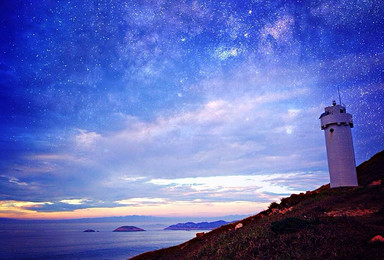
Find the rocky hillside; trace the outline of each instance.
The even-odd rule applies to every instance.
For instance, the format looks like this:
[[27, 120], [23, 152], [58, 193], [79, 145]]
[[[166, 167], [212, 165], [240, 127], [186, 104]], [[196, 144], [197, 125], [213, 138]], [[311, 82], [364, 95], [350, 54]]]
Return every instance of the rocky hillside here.
[[294, 195], [283, 199], [279, 203], [273, 202], [268, 209], [254, 216], [221, 227], [204, 234], [199, 233], [197, 237], [180, 245], [142, 254], [133, 258], [135, 260], [150, 259], [279, 259], [384, 259], [384, 150], [357, 167], [360, 187], [330, 189], [328, 184], [316, 190]]

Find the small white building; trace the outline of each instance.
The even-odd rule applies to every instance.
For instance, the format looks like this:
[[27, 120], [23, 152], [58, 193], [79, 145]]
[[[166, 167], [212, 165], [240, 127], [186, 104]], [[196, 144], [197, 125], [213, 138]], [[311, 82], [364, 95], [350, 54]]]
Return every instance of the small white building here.
[[321, 122], [321, 129], [324, 130], [325, 136], [329, 172], [330, 176], [330, 188], [350, 186], [358, 186], [355, 160], [351, 129], [353, 126], [352, 114], [346, 113], [346, 108], [341, 105], [337, 105], [335, 101], [333, 101], [333, 105], [325, 108], [325, 112], [320, 116]]

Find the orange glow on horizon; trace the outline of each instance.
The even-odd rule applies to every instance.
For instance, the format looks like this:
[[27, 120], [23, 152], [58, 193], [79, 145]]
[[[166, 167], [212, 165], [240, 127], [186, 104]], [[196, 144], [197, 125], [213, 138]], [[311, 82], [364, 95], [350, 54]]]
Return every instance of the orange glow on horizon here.
[[[106, 208], [107, 207], [77, 209], [72, 211], [52, 212], [40, 212], [35, 210], [32, 202], [3, 201], [0, 205], [0, 217], [20, 219], [53, 219], [51, 220], [60, 219], [97, 218], [98, 217], [112, 217], [134, 215], [148, 215], [160, 217], [203, 217], [201, 216], [212, 217], [230, 215], [246, 215], [255, 214], [267, 207], [270, 203], [262, 203], [246, 201], [222, 202], [207, 202], [185, 201], [179, 201], [160, 204], [144, 205], [126, 206]], [[27, 209], [22, 205], [28, 205]]]

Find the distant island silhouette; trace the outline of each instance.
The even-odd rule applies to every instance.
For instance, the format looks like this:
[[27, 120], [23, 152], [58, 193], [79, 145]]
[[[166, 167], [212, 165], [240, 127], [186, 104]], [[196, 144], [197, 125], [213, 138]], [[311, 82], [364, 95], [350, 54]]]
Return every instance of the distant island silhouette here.
[[95, 230], [91, 229], [87, 229], [82, 232], [97, 232]]
[[218, 220], [220, 221], [208, 222], [204, 222], [196, 223], [192, 222], [180, 223], [164, 228], [164, 230], [211, 230], [219, 227], [226, 224], [228, 224], [230, 223], [222, 220]]
[[122, 226], [114, 230], [112, 231], [114, 232], [136, 232], [145, 231], [144, 229], [133, 226]]

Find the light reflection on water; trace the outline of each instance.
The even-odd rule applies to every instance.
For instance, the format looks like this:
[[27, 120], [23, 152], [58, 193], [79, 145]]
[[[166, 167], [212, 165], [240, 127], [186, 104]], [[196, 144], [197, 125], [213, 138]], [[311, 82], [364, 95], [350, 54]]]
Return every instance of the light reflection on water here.
[[[125, 259], [144, 252], [154, 250], [179, 244], [184, 242], [193, 238], [198, 231], [174, 231], [164, 230], [160, 227], [156, 226], [141, 225], [136, 223], [132, 224], [122, 223], [55, 223], [21, 224], [7, 223], [5, 224], [0, 224], [0, 258], [3, 259]], [[144, 228], [146, 232], [111, 232], [116, 228], [124, 225], [132, 225]], [[98, 232], [82, 232], [87, 229], [92, 229], [100, 231]]]

